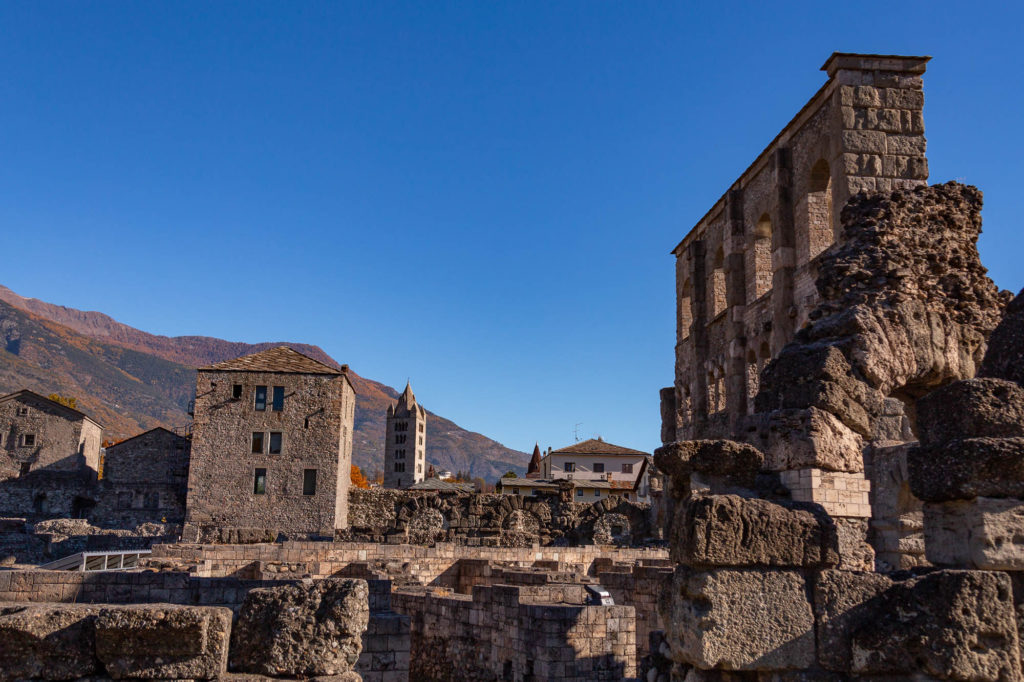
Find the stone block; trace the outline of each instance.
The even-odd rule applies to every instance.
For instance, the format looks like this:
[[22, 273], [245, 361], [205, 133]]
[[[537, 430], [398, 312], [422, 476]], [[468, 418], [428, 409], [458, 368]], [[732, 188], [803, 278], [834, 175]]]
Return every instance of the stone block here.
[[707, 670], [715, 668], [737, 671], [799, 670], [811, 667], [815, 660], [814, 619], [804, 577], [799, 571], [722, 569], [704, 572], [678, 566], [666, 597], [659, 605], [673, 659]]
[[969, 682], [1019, 680], [1021, 676], [1020, 658], [1010, 578], [1006, 574], [995, 572], [944, 570], [895, 584], [870, 601], [868, 607], [874, 616], [852, 627], [850, 634], [850, 673], [859, 676], [921, 674], [952, 681]]
[[899, 109], [906, 109], [919, 110], [923, 108], [924, 102], [924, 96], [923, 91], [910, 89], [896, 88], [886, 88], [884, 91], [884, 106]]
[[923, 156], [926, 152], [926, 139], [921, 135], [887, 135], [885, 153], [892, 154], [912, 156]]
[[831, 570], [819, 572], [814, 581], [814, 608], [817, 621], [817, 633], [819, 645], [818, 659], [822, 667], [833, 671], [847, 673], [852, 669], [851, 635], [863, 626], [869, 625], [877, 615], [870, 602], [891, 587], [892, 580], [877, 573]]
[[1024, 290], [1005, 308], [1003, 318], [989, 337], [986, 351], [978, 376], [1001, 378], [1024, 386]]
[[764, 455], [752, 445], [726, 440], [691, 440], [672, 443], [655, 450], [655, 462], [659, 469], [672, 478], [672, 493], [680, 499], [689, 495], [689, 480], [692, 475], [700, 473], [702, 479], [714, 481], [725, 487], [753, 488], [758, 473], [764, 463]]
[[962, 499], [972, 499], [978, 496], [1024, 498], [1024, 438], [983, 438], [964, 438], [933, 446], [922, 446], [907, 450], [909, 484], [914, 495], [926, 502], [941, 502]]
[[766, 468], [776, 471], [811, 467], [835, 471], [856, 472], [864, 471], [862, 454], [864, 439], [829, 412], [814, 407], [806, 409], [777, 410], [769, 414], [766, 455]]
[[840, 87], [840, 101], [843, 106], [870, 107], [878, 107], [883, 105], [883, 92], [876, 88], [868, 86], [854, 86], [844, 85]]
[[330, 578], [318, 581], [304, 581], [300, 584], [251, 590], [242, 605], [232, 634], [230, 660], [232, 668], [240, 671], [273, 676], [336, 675], [351, 670], [359, 657], [362, 636], [369, 622], [368, 587], [364, 580]]
[[794, 503], [781, 504], [761, 499], [744, 498], [736, 495], [694, 496], [678, 507], [672, 528], [671, 555], [674, 560], [696, 567], [727, 566], [817, 567], [839, 565], [837, 528], [831, 518], [817, 505]]
[[110, 676], [115, 679], [135, 678], [142, 679], [211, 679], [219, 677], [226, 669], [232, 614], [228, 608], [159, 604], [155, 605], [136, 605], [102, 609], [96, 619], [96, 654]]
[[[887, 153], [888, 149], [886, 141], [887, 135], [883, 131], [860, 130], [844, 130], [842, 133], [842, 147], [845, 152], [857, 152], [879, 154]], [[891, 153], [896, 153], [894, 149]]]
[[917, 401], [917, 418], [921, 441], [925, 445], [939, 444], [965, 437], [1024, 437], [1024, 388], [1014, 382], [993, 378], [976, 378], [951, 383], [924, 396]]
[[95, 655], [95, 620], [100, 608], [88, 606], [58, 604], [6, 604], [0, 607], [0, 680], [36, 679], [59, 680], [75, 679], [102, 672]]
[[926, 556], [930, 562], [942, 566], [988, 570], [1024, 571], [1024, 501], [1015, 499], [996, 499], [979, 497], [973, 500], [926, 504], [924, 508], [924, 532]]

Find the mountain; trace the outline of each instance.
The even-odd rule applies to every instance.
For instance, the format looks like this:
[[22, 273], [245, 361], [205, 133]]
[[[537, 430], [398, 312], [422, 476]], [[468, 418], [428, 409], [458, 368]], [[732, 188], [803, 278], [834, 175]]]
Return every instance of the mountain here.
[[[27, 387], [45, 395], [55, 393], [76, 397], [80, 408], [104, 425], [104, 438], [117, 441], [158, 425], [179, 429], [188, 424], [187, 406], [195, 391], [195, 368], [285, 344], [335, 368], [340, 365], [318, 346], [290, 342], [243, 343], [202, 336], [169, 337], [150, 334], [119, 322], [100, 312], [78, 310], [21, 296], [0, 285], [0, 394]], [[426, 460], [440, 469], [468, 471], [491, 481], [510, 469], [523, 473], [529, 455], [510, 449], [478, 433], [471, 432], [438, 415], [428, 412]], [[393, 388], [358, 375], [350, 369], [350, 377], [357, 392], [352, 460], [369, 474], [383, 467], [385, 410], [399, 395]]]

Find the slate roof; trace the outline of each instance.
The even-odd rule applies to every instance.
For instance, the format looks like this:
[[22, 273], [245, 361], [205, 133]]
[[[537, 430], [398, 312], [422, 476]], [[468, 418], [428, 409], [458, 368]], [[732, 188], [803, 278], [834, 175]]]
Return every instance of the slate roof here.
[[200, 368], [200, 371], [242, 371], [278, 373], [340, 375], [345, 373], [307, 356], [285, 345], [253, 354], [220, 362]]
[[475, 492], [475, 486], [471, 483], [456, 483], [433, 478], [429, 478], [409, 486], [408, 490], [424, 490], [450, 492]]
[[159, 426], [125, 439], [111, 445], [105, 449], [109, 451], [117, 448], [138, 438], [152, 434], [155, 435], [159, 432], [164, 432], [172, 436], [176, 439], [183, 441], [187, 441], [189, 439], [163, 427]]
[[[632, 490], [636, 487], [634, 482], [626, 481], [617, 481], [578, 479], [558, 479], [570, 482], [573, 489], [578, 488], [614, 490]], [[559, 485], [556, 480], [546, 479], [500, 478], [502, 487], [529, 487], [547, 489], [558, 489]]]
[[73, 419], [85, 419], [102, 428], [102, 425], [90, 416], [78, 410], [59, 403], [28, 389], [23, 389], [0, 397], [0, 402], [5, 402], [20, 397], [28, 397], [48, 404], [58, 411], [62, 411], [65, 415]]
[[620, 446], [605, 442], [599, 439], [589, 439], [554, 451], [550, 454], [583, 454], [606, 455], [626, 455], [649, 456], [649, 453], [644, 452]]

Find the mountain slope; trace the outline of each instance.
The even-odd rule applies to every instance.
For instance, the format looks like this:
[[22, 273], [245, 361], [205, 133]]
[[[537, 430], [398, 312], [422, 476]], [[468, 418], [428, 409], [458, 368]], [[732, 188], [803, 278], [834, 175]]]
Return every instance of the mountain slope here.
[[[99, 312], [87, 312], [22, 297], [0, 285], [0, 394], [26, 387], [46, 395], [55, 392], [77, 397], [81, 408], [105, 426], [104, 437], [115, 441], [155, 426], [182, 427], [189, 421], [185, 409], [195, 390], [195, 368], [284, 344], [335, 367], [339, 364], [316, 345], [275, 342], [249, 344], [199, 336], [171, 337], [152, 335], [123, 324]], [[528, 455], [507, 448], [477, 433], [469, 432], [444, 418], [429, 412], [427, 438], [427, 460], [442, 469], [462, 470], [491, 480], [510, 469], [522, 472]], [[370, 473], [383, 467], [385, 409], [399, 395], [393, 388], [349, 372], [358, 395], [354, 428], [353, 461]]]

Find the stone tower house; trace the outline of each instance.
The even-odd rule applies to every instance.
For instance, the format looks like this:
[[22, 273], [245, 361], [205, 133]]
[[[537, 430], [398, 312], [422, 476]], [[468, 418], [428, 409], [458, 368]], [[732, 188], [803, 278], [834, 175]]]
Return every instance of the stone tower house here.
[[284, 346], [198, 369], [193, 436], [188, 482], [185, 536], [194, 542], [213, 533], [259, 530], [266, 534], [283, 533], [289, 537], [334, 536], [334, 531], [347, 526], [355, 393], [344, 365], [340, 371]]
[[387, 410], [386, 429], [384, 486], [388, 488], [406, 488], [424, 479], [425, 469], [426, 412], [424, 408], [418, 404], [409, 383], [408, 383], [395, 405], [389, 405]]

